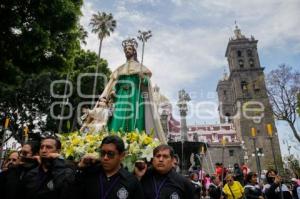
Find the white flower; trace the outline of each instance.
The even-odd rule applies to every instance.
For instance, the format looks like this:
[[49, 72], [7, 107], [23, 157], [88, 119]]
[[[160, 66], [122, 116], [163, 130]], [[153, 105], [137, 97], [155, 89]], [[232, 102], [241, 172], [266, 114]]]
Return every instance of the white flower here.
[[141, 158], [146, 158], [146, 159], [149, 163], [153, 157], [153, 148], [149, 145], [148, 144], [146, 148], [142, 150]]

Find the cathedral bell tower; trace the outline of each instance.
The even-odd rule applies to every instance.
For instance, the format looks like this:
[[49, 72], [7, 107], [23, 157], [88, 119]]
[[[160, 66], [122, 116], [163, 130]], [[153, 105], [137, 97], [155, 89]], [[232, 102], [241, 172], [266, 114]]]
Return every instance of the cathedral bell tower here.
[[[242, 34], [240, 29], [236, 26], [234, 32], [234, 37], [229, 39], [225, 55], [227, 59], [230, 73], [224, 75], [223, 79], [219, 81], [217, 88], [219, 103], [220, 123], [232, 122], [237, 130], [238, 137], [245, 143], [245, 160], [247, 156], [249, 166], [255, 171], [267, 169], [273, 166], [275, 169], [272, 153], [270, 141], [268, 138], [267, 129], [267, 125], [272, 126], [273, 134], [272, 138], [274, 149], [276, 162], [280, 171], [282, 168], [282, 163], [279, 143], [273, 116], [271, 107], [267, 93], [264, 74], [264, 68], [261, 66], [257, 49], [257, 45], [258, 41], [252, 35], [249, 39]], [[255, 134], [251, 133], [255, 131]]]

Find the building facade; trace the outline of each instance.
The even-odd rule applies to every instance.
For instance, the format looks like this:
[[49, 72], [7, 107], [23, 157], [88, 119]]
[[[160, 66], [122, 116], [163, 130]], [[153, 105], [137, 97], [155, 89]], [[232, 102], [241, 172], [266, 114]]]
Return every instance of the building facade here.
[[[267, 93], [264, 74], [264, 67], [261, 66], [257, 49], [257, 45], [258, 41], [252, 35], [249, 39], [243, 35], [237, 26], [234, 31], [234, 37], [230, 38], [227, 47], [225, 55], [228, 61], [229, 73], [224, 75], [217, 85], [217, 91], [219, 103], [220, 124], [196, 125], [188, 125], [187, 128], [186, 142], [192, 142], [207, 143], [208, 149], [204, 155], [210, 163], [202, 165], [209, 167], [218, 162], [224, 162], [225, 167], [232, 167], [234, 163], [241, 163], [246, 162], [253, 171], [265, 170], [271, 167], [275, 168], [273, 151], [275, 155], [276, 164], [281, 171], [282, 169], [282, 160], [278, 138], [271, 107]], [[172, 115], [172, 106], [164, 96], [164, 100], [159, 108], [161, 115], [162, 124], [169, 142], [182, 142], [181, 127], [181, 122], [177, 121]]]
[[[261, 66], [257, 49], [257, 40], [252, 36], [248, 38], [241, 34], [241, 30], [236, 26], [234, 33], [234, 37], [229, 39], [225, 55], [227, 59], [230, 73], [228, 75], [224, 75], [223, 79], [218, 82], [217, 90], [219, 101], [219, 113], [221, 123], [231, 123], [235, 126], [237, 135], [245, 145], [246, 151], [250, 161], [249, 160], [250, 167], [255, 170], [257, 169], [256, 162], [254, 158], [258, 158], [261, 169], [265, 169], [274, 164], [271, 142], [273, 142], [274, 152], [277, 165], [282, 170], [282, 162], [278, 137], [272, 112], [272, 108], [270, 104], [265, 83], [264, 68]], [[269, 135], [267, 126], [269, 126], [269, 133], [272, 133], [271, 141]]]

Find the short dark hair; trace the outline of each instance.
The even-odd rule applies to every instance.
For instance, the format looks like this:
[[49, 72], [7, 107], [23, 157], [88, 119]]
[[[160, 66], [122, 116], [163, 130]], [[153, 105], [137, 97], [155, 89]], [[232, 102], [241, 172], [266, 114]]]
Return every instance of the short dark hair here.
[[51, 139], [55, 141], [55, 145], [57, 150], [61, 150], [61, 146], [62, 146], [60, 141], [57, 137], [53, 136], [48, 136], [44, 137], [41, 141], [41, 144], [44, 140], [49, 139]]
[[218, 177], [220, 176], [212, 175], [210, 178], [211, 181], [215, 180], [217, 178], [221, 179]]
[[164, 150], [169, 150], [171, 158], [174, 158], [174, 149], [170, 146], [166, 144], [162, 144], [160, 145], [155, 148], [154, 148], [153, 152], [153, 156], [155, 156], [159, 151]]
[[174, 154], [174, 158], [178, 161], [179, 161], [179, 155], [178, 154]]
[[123, 153], [125, 150], [125, 146], [123, 141], [119, 136], [115, 135], [111, 135], [106, 137], [105, 137], [102, 142], [100, 148], [105, 144], [113, 144], [115, 145], [117, 150], [119, 153]]
[[21, 146], [28, 145], [31, 147], [31, 151], [33, 156], [37, 154], [38, 154], [39, 150], [39, 143], [34, 141], [30, 141], [23, 143], [23, 145]]
[[268, 176], [269, 173], [274, 172], [277, 176], [277, 171], [274, 169], [269, 169], [266, 174]]
[[249, 183], [250, 183], [253, 176], [257, 176], [258, 175], [254, 172], [249, 172], [246, 177], [246, 182]]
[[273, 177], [269, 177], [269, 173], [274, 172], [277, 176], [277, 171], [273, 169], [269, 169], [266, 174], [266, 180], [269, 184], [272, 183], [273, 183], [274, 179]]
[[190, 174], [190, 178], [194, 176], [194, 175], [198, 175], [196, 176], [199, 177], [198, 173], [194, 171], [195, 172], [191, 172]]

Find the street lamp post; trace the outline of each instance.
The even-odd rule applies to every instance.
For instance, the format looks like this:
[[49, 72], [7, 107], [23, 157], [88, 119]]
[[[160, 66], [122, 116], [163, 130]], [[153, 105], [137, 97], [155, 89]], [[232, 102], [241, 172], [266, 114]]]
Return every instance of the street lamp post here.
[[[279, 174], [278, 166], [276, 160], [274, 147], [273, 140], [273, 131], [272, 126], [271, 124], [267, 124], [267, 129], [268, 137], [270, 140], [271, 148], [274, 162], [275, 168], [278, 174]], [[280, 194], [280, 198], [283, 199], [284, 199], [282, 188], [281, 181], [279, 185]]]
[[222, 167], [221, 182], [225, 181], [224, 180], [224, 156], [225, 148], [226, 140], [223, 136], [222, 141]]
[[260, 182], [261, 172], [260, 166], [259, 159], [256, 147], [256, 137], [257, 139], [256, 134], [257, 136], [256, 128], [252, 127], [251, 130], [251, 134], [253, 141], [254, 151], [255, 149], [254, 154], [256, 162], [256, 165], [259, 178], [258, 179]]
[[[203, 175], [203, 165], [202, 167], [203, 162], [203, 158], [205, 154], [205, 149], [203, 145], [201, 145], [201, 149], [199, 154], [197, 153], [195, 154], [199, 161], [200, 165], [199, 164], [200, 168], [199, 167], [200, 171], [200, 175], [199, 178], [201, 182], [200, 183], [202, 184], [204, 176]], [[201, 191], [201, 196], [202, 194], [202, 189]]]
[[187, 102], [191, 100], [191, 99], [188, 93], [183, 89], [181, 90], [180, 90], [178, 94], [179, 98], [177, 105], [179, 109], [181, 120], [181, 130], [180, 128], [181, 134], [181, 150], [182, 168], [182, 172], [186, 172], [185, 169], [186, 168], [185, 165], [186, 163], [184, 155], [184, 144], [187, 140], [188, 142], [187, 133], [188, 131], [186, 122], [186, 118], [188, 110]]
[[247, 149], [245, 145], [245, 143], [242, 139], [241, 144], [241, 145], [243, 152], [243, 157], [244, 163], [248, 163], [248, 156]]
[[279, 172], [278, 167], [276, 160], [274, 147], [273, 138], [273, 131], [272, 126], [271, 124], [267, 124], [267, 129], [268, 137], [270, 140], [271, 147], [273, 158], [274, 163], [276, 171]]
[[262, 171], [261, 167], [261, 163], [260, 158], [265, 156], [264, 155], [264, 154], [261, 149], [257, 148], [258, 158], [259, 162], [257, 163], [259, 163], [260, 171]]
[[248, 160], [249, 158], [247, 154], [244, 156], [244, 163], [247, 164], [248, 162]]

